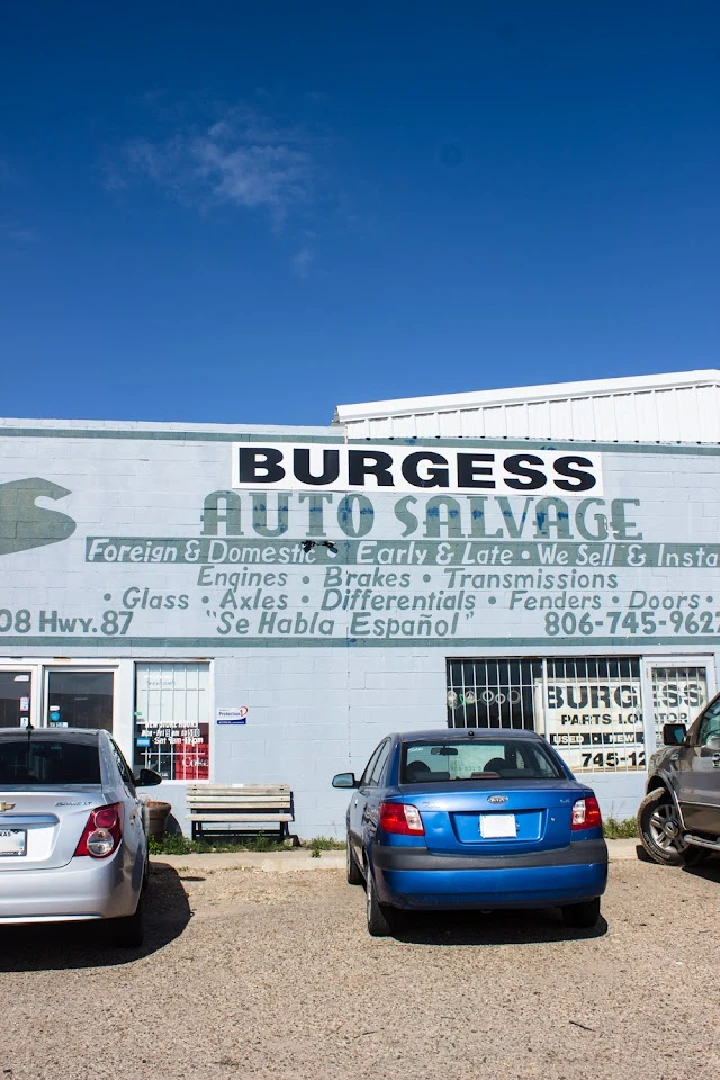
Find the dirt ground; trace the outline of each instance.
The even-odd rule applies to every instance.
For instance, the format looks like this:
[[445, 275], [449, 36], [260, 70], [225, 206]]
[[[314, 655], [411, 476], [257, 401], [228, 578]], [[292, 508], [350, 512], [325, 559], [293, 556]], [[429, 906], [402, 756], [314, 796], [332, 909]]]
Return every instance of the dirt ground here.
[[702, 1080], [720, 1075], [720, 862], [695, 872], [634, 862], [613, 863], [602, 923], [592, 933], [565, 930], [555, 912], [415, 917], [399, 939], [369, 939], [364, 923], [364, 891], [345, 885], [343, 872], [331, 870], [279, 874], [234, 870], [178, 872], [156, 865], [148, 895], [148, 941], [142, 951], [128, 954], [107, 946], [87, 928], [0, 928], [3, 1045], [0, 1064], [1, 1080], [226, 1080], [237, 1077], [320, 1080], [361, 1076], [387, 1080], [514, 1078], [541, 1080]]

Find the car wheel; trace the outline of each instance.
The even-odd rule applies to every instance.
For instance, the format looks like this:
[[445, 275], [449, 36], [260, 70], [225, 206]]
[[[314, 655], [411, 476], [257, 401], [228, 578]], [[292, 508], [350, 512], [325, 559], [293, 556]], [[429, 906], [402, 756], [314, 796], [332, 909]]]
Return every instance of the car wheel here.
[[367, 908], [367, 922], [369, 935], [376, 937], [384, 937], [390, 935], [397, 929], [400, 919], [400, 914], [397, 910], [381, 904], [378, 901], [371, 869], [368, 866], [366, 882]]
[[652, 860], [657, 863], [669, 865], [682, 865], [685, 846], [682, 839], [682, 829], [674, 801], [666, 789], [660, 788], [647, 795], [641, 803], [638, 812], [638, 826], [639, 836], [643, 847]]
[[685, 866], [692, 867], [697, 866], [703, 863], [708, 859], [711, 852], [707, 849], [694, 845], [688, 845], [684, 850], [682, 854], [682, 859]]
[[561, 911], [565, 925], [569, 927], [589, 929], [595, 927], [600, 916], [601, 908], [601, 902], [599, 897], [592, 900], [564, 906]]
[[349, 836], [346, 836], [346, 846], [345, 850], [346, 856], [346, 874], [348, 883], [352, 885], [360, 885], [364, 883], [364, 878], [361, 870], [357, 863], [350, 844]]
[[142, 894], [140, 895], [134, 915], [114, 920], [113, 939], [116, 946], [124, 948], [137, 948], [143, 945], [144, 937], [144, 923]]

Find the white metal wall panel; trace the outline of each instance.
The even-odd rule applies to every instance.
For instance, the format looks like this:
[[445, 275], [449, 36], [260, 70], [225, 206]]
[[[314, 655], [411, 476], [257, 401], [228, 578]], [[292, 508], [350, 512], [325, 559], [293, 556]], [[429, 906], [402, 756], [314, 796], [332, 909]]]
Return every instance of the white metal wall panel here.
[[656, 403], [659, 427], [663, 434], [664, 440], [675, 441], [679, 439], [679, 429], [675, 390], [662, 390], [656, 392]]
[[537, 401], [528, 404], [528, 436], [532, 438], [543, 438], [552, 437], [552, 432], [550, 426], [550, 410], [548, 401]]
[[586, 397], [571, 400], [570, 405], [572, 420], [572, 433], [571, 438], [579, 440], [595, 439], [595, 429], [592, 398]]
[[655, 403], [655, 391], [634, 394], [637, 422], [637, 434], [635, 438], [644, 439], [648, 441], [656, 441], [660, 439], [659, 419]]
[[444, 411], [438, 414], [439, 426], [439, 432], [442, 436], [450, 438], [456, 438], [459, 434], [459, 414], [458, 410], [452, 410], [446, 412]]
[[718, 400], [718, 395], [713, 393], [713, 387], [699, 387], [697, 391], [698, 411], [698, 439], [704, 442], [718, 441], [720, 437], [720, 404]]
[[485, 434], [489, 437], [502, 437], [507, 434], [505, 424], [505, 409], [502, 405], [497, 407], [488, 407], [484, 409], [485, 429]]
[[572, 404], [568, 399], [559, 399], [554, 401], [549, 401], [549, 407], [550, 429], [554, 438], [573, 439]]
[[338, 407], [335, 421], [346, 426], [348, 438], [425, 437], [494, 437], [657, 442], [719, 442], [720, 434], [720, 371], [710, 370], [663, 375], [571, 383], [544, 388], [534, 387], [423, 398]]
[[675, 404], [677, 420], [677, 439], [683, 440], [683, 430], [698, 431], [697, 388], [693, 387], [678, 388], [675, 392]]
[[464, 409], [460, 411], [460, 424], [461, 428], [460, 433], [464, 438], [475, 438], [484, 436], [486, 433], [484, 420], [486, 415], [482, 409]]
[[415, 435], [415, 418], [411, 415], [406, 416], [394, 416], [392, 419], [392, 432], [394, 436], [400, 438], [407, 437], [409, 438]]
[[520, 404], [511, 404], [504, 406], [504, 410], [506, 419], [504, 434], [511, 436], [523, 436], [527, 430], [527, 406], [524, 402]]
[[599, 396], [593, 398], [593, 403], [595, 434], [594, 438], [598, 438], [598, 432], [602, 432], [602, 437], [609, 440], [615, 440], [618, 438], [617, 429], [617, 422], [615, 408], [615, 400], [609, 396]]

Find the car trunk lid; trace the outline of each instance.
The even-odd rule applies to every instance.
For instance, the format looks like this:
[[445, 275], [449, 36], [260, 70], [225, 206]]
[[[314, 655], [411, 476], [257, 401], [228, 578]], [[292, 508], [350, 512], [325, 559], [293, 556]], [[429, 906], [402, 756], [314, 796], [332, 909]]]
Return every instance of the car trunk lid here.
[[68, 864], [73, 856], [91, 810], [106, 803], [101, 786], [62, 785], [51, 788], [14, 787], [0, 788], [0, 873], [9, 871], [57, 868]]
[[428, 850], [439, 853], [455, 853], [472, 850], [486, 854], [519, 854], [541, 849], [566, 847], [570, 842], [572, 806], [581, 795], [574, 783], [556, 779], [517, 782], [505, 781], [500, 784], [470, 781], [459, 783], [456, 791], [438, 790], [432, 786], [407, 785], [401, 788], [403, 801], [412, 802], [421, 813], [425, 830], [425, 842]]

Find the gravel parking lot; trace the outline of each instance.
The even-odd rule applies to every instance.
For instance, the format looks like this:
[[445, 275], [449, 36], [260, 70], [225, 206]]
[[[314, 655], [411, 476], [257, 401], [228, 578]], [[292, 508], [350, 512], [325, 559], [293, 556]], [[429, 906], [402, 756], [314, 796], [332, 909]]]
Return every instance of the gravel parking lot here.
[[376, 1078], [491, 1078], [695, 1080], [717, 1076], [720, 1069], [718, 911], [720, 864], [695, 872], [624, 861], [613, 865], [604, 907], [607, 923], [591, 933], [564, 930], [556, 913], [415, 917], [401, 939], [371, 940], [365, 931], [363, 890], [347, 886], [340, 870], [277, 874], [247, 870], [181, 871], [155, 866], [148, 898], [149, 941], [140, 955], [100, 948], [97, 937], [82, 928], [0, 929], [4, 1035], [0, 1076], [16, 1080], [167, 1080], [244, 1077], [321, 1080], [361, 1075]]

